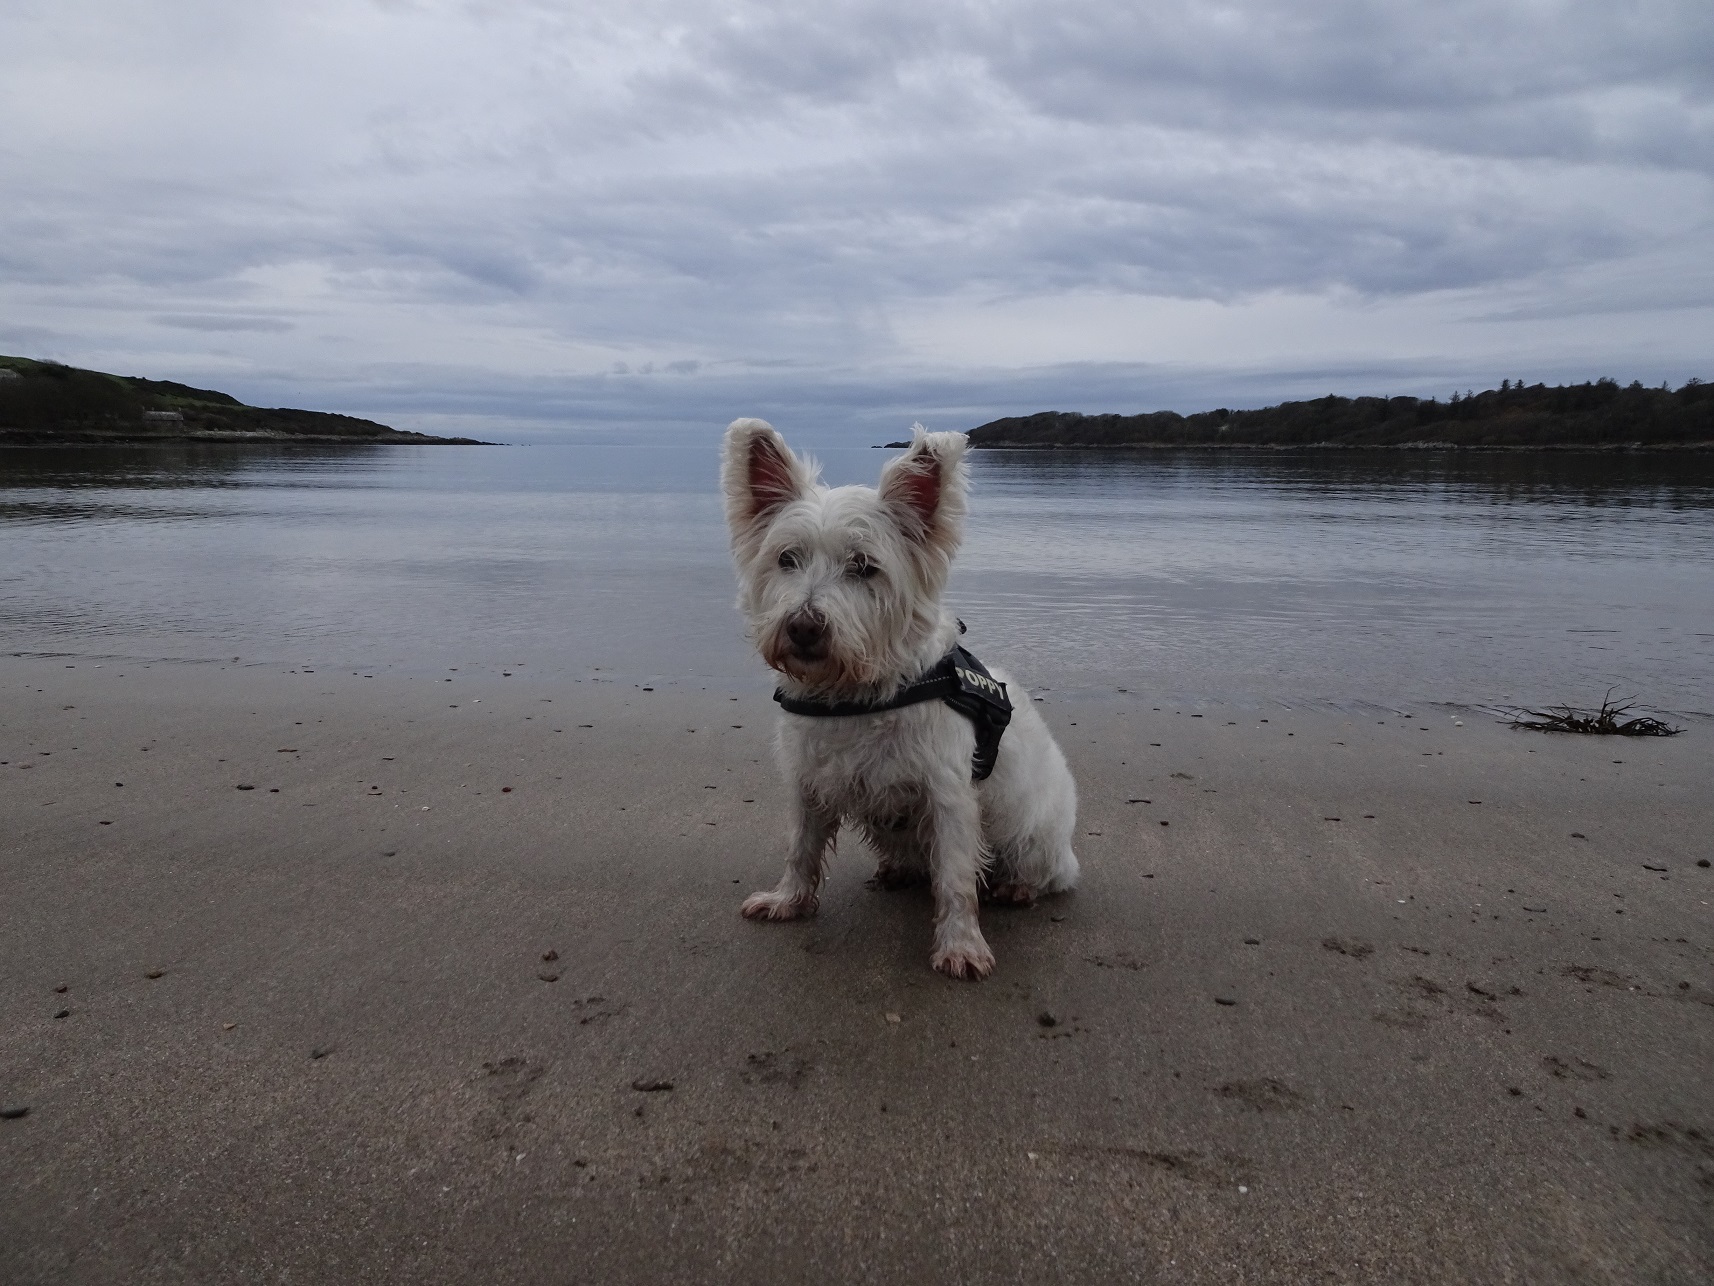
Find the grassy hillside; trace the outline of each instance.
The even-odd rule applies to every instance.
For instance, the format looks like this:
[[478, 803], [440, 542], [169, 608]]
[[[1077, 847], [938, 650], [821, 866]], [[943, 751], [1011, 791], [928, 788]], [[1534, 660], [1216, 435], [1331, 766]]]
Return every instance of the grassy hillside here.
[[139, 443], [171, 441], [283, 441], [442, 444], [476, 444], [474, 439], [437, 437], [402, 431], [368, 420], [325, 412], [249, 407], [228, 394], [173, 382], [120, 376], [19, 357], [0, 356], [0, 445]]
[[1217, 410], [1185, 416], [1169, 411], [1127, 415], [1091, 415], [1051, 411], [996, 420], [970, 431], [971, 445], [988, 447], [1311, 446], [1609, 447], [1630, 445], [1714, 449], [1714, 387], [1693, 379], [1679, 389], [1651, 388], [1604, 379], [1578, 385], [1556, 386], [1512, 384], [1446, 401], [1408, 397], [1329, 397], [1250, 410]]

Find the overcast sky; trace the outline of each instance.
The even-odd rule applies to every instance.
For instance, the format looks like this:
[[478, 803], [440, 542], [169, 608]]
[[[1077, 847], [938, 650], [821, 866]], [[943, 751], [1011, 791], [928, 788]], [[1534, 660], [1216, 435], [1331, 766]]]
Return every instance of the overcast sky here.
[[1706, 0], [1234, 0], [828, 0], [723, 4], [716, 0], [8, 0], [0, 10], [0, 351], [222, 388], [252, 402], [346, 411], [405, 427], [509, 437], [699, 428], [757, 412], [794, 431], [873, 441], [919, 419], [946, 429], [1039, 409], [1188, 411], [1336, 392], [1438, 394], [1515, 379], [1714, 380], [1714, 4]]

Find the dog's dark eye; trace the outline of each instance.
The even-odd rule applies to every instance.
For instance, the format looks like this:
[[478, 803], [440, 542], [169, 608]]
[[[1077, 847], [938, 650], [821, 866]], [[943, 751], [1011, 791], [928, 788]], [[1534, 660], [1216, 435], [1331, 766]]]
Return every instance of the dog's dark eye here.
[[792, 570], [798, 569], [801, 564], [799, 552], [793, 549], [788, 549], [781, 552], [778, 558], [778, 566], [783, 569]]
[[881, 569], [878, 565], [869, 560], [866, 556], [858, 555], [848, 565], [846, 574], [859, 579], [868, 579], [878, 575]]

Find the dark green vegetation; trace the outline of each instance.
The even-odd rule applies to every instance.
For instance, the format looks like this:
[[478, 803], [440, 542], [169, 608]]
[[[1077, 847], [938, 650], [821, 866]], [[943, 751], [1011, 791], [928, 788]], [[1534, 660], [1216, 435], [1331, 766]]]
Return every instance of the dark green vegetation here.
[[171, 382], [119, 376], [24, 358], [0, 356], [0, 445], [127, 444], [179, 441], [266, 442], [297, 441], [329, 443], [479, 444], [471, 439], [438, 437], [396, 430], [375, 422], [345, 415], [292, 409], [267, 409], [248, 406], [227, 394]]
[[1132, 415], [1047, 412], [995, 420], [969, 432], [973, 447], [1325, 446], [1356, 447], [1438, 446], [1540, 448], [1634, 446], [1714, 449], [1714, 387], [1693, 379], [1675, 391], [1603, 379], [1590, 383], [1553, 387], [1504, 381], [1499, 389], [1441, 400], [1409, 397], [1329, 397], [1250, 410], [1221, 409], [1187, 416], [1168, 411]]

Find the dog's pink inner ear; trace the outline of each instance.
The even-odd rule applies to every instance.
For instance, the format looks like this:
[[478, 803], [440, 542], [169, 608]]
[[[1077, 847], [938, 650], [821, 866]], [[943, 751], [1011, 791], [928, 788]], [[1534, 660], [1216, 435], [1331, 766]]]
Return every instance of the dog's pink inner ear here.
[[895, 475], [889, 488], [889, 497], [903, 503], [915, 512], [925, 527], [932, 526], [940, 502], [942, 479], [940, 462], [935, 456], [925, 454], [911, 461]]
[[782, 454], [778, 444], [764, 437], [758, 437], [752, 442], [748, 464], [748, 474], [753, 513], [759, 515], [797, 498], [799, 491], [797, 479], [791, 464]]

